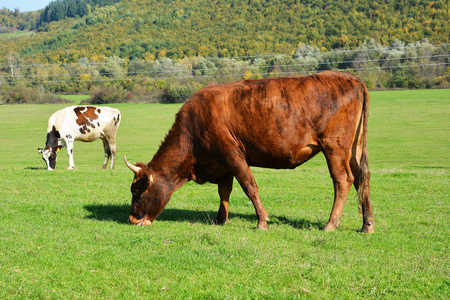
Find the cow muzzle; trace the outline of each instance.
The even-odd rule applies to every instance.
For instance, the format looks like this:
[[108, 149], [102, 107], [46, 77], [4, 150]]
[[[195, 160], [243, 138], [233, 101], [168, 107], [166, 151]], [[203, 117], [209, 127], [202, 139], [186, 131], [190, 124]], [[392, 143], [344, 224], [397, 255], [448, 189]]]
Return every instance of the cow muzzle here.
[[138, 219], [131, 215], [130, 214], [128, 221], [130, 224], [140, 226], [148, 226], [152, 224], [152, 221], [150, 220], [145, 217], [141, 219]]

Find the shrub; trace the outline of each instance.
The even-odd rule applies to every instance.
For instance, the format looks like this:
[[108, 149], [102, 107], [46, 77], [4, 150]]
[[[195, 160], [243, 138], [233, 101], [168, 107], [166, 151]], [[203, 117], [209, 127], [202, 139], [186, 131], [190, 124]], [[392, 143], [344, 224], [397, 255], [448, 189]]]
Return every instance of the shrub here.
[[7, 91], [3, 98], [3, 101], [8, 104], [21, 104], [31, 102], [29, 101], [35, 97], [32, 89], [25, 87], [27, 86], [21, 85], [17, 85], [11, 89]]
[[192, 96], [199, 88], [199, 87], [193, 84], [189, 84], [180, 86], [179, 85], [171, 86], [165, 89], [164, 90], [161, 96], [161, 103], [182, 103], [184, 102]]
[[93, 93], [91, 97], [87, 102], [91, 104], [104, 104], [113, 103], [126, 102], [126, 97], [123, 91], [113, 88], [102, 88], [104, 89], [97, 90]]
[[71, 101], [50, 93], [46, 93], [40, 90], [39, 87], [31, 88], [24, 85], [17, 85], [6, 91], [3, 97], [3, 102], [7, 104], [43, 104], [70, 103]]

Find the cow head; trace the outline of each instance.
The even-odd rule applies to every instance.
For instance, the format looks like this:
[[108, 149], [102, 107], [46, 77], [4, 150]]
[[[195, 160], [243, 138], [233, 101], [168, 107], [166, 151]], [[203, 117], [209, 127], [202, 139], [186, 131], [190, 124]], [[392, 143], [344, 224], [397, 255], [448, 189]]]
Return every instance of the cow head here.
[[46, 163], [48, 171], [49, 170], [54, 170], [56, 166], [57, 156], [57, 151], [59, 151], [60, 147], [55, 148], [57, 149], [47, 148], [38, 148], [38, 153], [41, 154], [42, 154], [42, 158]]
[[143, 164], [132, 164], [127, 161], [126, 157], [124, 157], [125, 162], [129, 169], [134, 172], [134, 178], [131, 187], [132, 201], [129, 219], [129, 223], [140, 226], [151, 225], [154, 220], [163, 210], [170, 198], [170, 192], [168, 192], [167, 185], [162, 180], [158, 180], [158, 178], [150, 168]]
[[59, 143], [58, 141], [61, 136], [60, 135], [59, 131], [56, 130], [55, 126], [53, 126], [51, 131], [47, 133], [46, 146], [45, 148], [38, 148], [38, 153], [42, 155], [42, 159], [46, 162], [48, 171], [49, 170], [54, 170], [56, 166], [57, 157], [57, 153], [61, 148], [62, 147]]

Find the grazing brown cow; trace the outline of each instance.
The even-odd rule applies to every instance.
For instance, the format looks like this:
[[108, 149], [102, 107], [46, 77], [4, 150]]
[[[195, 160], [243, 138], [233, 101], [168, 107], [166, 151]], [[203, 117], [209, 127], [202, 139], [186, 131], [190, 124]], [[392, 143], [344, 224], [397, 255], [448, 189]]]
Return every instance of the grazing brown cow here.
[[258, 229], [267, 229], [268, 216], [261, 202], [256, 183], [249, 166], [254, 166], [281, 169], [297, 167], [311, 158], [319, 152], [323, 152], [334, 184], [335, 196], [330, 218], [323, 230], [330, 231], [338, 227], [346, 200], [352, 183], [358, 192], [363, 216], [362, 232], [373, 232], [374, 221], [369, 195], [369, 172], [366, 140], [368, 119], [369, 99], [367, 88], [361, 80], [347, 73], [328, 71], [309, 76], [248, 80], [207, 87], [195, 93], [177, 113], [175, 123], [152, 160], [147, 165], [140, 163], [132, 165], [125, 159], [125, 163], [135, 174], [131, 187], [132, 201], [129, 222], [138, 225], [150, 225], [165, 207], [174, 192], [188, 181], [193, 180], [200, 184], [207, 182], [217, 183], [220, 197], [220, 206], [214, 223], [223, 224], [228, 220], [228, 205], [234, 176], [253, 203], [258, 220]]

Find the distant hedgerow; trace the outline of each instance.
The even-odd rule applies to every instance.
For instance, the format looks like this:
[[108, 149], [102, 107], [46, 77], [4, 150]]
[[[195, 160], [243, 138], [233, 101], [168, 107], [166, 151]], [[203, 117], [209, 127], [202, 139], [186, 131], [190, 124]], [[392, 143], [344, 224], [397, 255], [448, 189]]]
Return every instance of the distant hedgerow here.
[[70, 103], [71, 101], [54, 94], [44, 92], [39, 89], [34, 89], [27, 87], [24, 85], [18, 85], [7, 91], [4, 95], [2, 100], [6, 104], [45, 104], [66, 103]]

